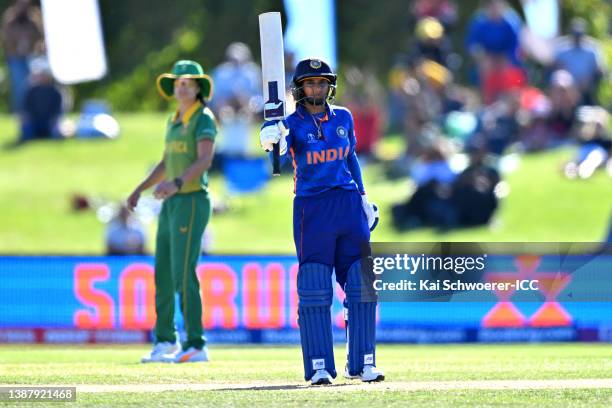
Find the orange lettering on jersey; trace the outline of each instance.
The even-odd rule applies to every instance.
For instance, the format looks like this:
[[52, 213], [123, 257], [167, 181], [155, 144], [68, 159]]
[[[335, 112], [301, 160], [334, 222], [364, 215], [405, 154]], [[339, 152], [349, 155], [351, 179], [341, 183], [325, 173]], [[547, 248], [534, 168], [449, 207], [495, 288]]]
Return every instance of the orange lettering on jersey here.
[[328, 149], [321, 151], [307, 152], [307, 164], [316, 164], [329, 162], [337, 160], [341, 160], [348, 156], [350, 149], [351, 148], [347, 146], [346, 148], [342, 147]]
[[317, 151], [313, 152], [313, 164], [324, 163], [325, 161], [325, 151]]

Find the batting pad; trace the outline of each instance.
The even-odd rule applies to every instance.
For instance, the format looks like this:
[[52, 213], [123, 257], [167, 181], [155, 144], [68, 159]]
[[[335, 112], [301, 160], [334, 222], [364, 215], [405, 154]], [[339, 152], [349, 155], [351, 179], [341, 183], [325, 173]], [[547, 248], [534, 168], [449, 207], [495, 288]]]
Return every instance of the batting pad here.
[[346, 300], [348, 305], [348, 326], [347, 337], [348, 351], [348, 370], [350, 375], [360, 375], [365, 364], [375, 365], [375, 334], [376, 312], [376, 294], [371, 284], [371, 280], [367, 270], [362, 271], [362, 266], [361, 261], [356, 261], [351, 267], [348, 272], [345, 287]]
[[297, 290], [299, 299], [298, 314], [298, 324], [299, 324], [305, 376], [305, 380], [310, 380], [317, 369], [325, 369], [335, 379], [336, 373], [333, 352], [333, 341], [331, 327], [331, 307], [333, 296], [332, 279], [331, 281], [332, 268], [328, 265], [313, 263], [301, 265], [297, 277]]

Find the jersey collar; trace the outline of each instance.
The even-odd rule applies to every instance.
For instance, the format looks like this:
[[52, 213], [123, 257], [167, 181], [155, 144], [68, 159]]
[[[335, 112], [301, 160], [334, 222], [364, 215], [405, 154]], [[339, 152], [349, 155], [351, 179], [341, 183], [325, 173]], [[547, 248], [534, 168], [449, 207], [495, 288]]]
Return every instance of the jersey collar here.
[[[335, 116], [335, 113], [333, 108], [330, 104], [326, 103], [325, 106], [325, 114], [321, 122], [325, 122], [325, 121], [329, 120], [330, 117]], [[310, 116], [310, 114], [303, 104], [298, 104], [296, 111], [302, 120], [303, 119], [304, 119], [307, 115]]]
[[[202, 106], [201, 101], [197, 101], [189, 107], [181, 119], [183, 126], [187, 126], [191, 118], [195, 112], [199, 110]], [[171, 121], [176, 122], [177, 119], [179, 115], [179, 111], [177, 108]]]

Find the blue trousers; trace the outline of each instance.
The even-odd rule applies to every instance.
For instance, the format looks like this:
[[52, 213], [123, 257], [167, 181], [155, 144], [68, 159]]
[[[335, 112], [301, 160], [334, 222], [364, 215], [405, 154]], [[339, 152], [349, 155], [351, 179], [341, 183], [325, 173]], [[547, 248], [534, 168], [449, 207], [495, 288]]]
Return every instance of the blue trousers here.
[[315, 196], [301, 197], [295, 197], [294, 202], [293, 224], [294, 238], [299, 264], [312, 263], [326, 264], [334, 268], [337, 281], [343, 289], [346, 281], [347, 271], [354, 262], [371, 253], [369, 243], [370, 233], [360, 194], [355, 190], [333, 189]]

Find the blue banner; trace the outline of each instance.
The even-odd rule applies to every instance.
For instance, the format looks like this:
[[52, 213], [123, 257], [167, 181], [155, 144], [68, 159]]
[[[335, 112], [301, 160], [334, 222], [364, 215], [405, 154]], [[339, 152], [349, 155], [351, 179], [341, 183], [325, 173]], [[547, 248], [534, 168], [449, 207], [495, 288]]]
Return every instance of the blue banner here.
[[[153, 258], [148, 256], [138, 257], [22, 257], [0, 256], [0, 341], [50, 341], [49, 336], [57, 339], [75, 337], [84, 341], [141, 341], [143, 336], [129, 334], [135, 332], [149, 333], [155, 323]], [[612, 302], [569, 301], [542, 296], [525, 302], [514, 302], [491, 295], [491, 301], [465, 302], [383, 302], [378, 305], [378, 340], [392, 342], [439, 342], [484, 341], [589, 340], [610, 340], [612, 331]], [[202, 323], [211, 339], [224, 342], [298, 342], [296, 278], [298, 269], [296, 259], [289, 256], [208, 256], [200, 260], [197, 271], [200, 280], [204, 314]], [[342, 308], [343, 292], [336, 284], [332, 315], [336, 339], [342, 342], [344, 325]], [[177, 316], [179, 328], [182, 320]], [[606, 257], [606, 267], [611, 265]]]

